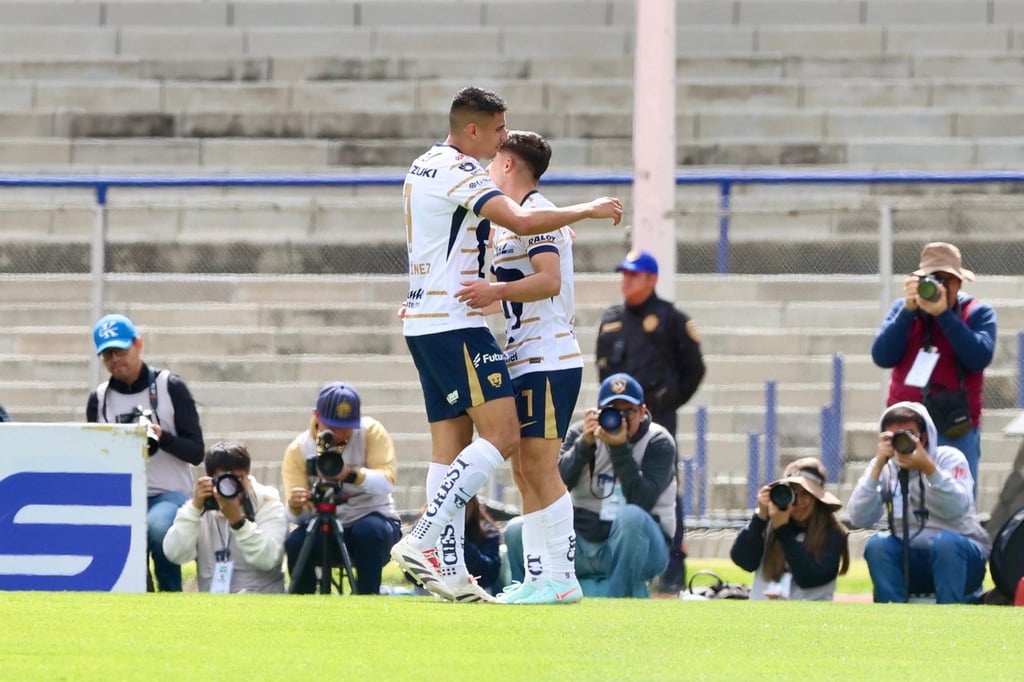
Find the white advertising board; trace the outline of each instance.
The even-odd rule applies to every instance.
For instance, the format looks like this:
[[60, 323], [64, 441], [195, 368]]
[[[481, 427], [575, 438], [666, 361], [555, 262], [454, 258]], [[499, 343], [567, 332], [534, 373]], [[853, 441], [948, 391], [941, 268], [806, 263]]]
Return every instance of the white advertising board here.
[[145, 592], [146, 588], [146, 497], [145, 428], [137, 425], [13, 423], [0, 423], [0, 590], [87, 591]]

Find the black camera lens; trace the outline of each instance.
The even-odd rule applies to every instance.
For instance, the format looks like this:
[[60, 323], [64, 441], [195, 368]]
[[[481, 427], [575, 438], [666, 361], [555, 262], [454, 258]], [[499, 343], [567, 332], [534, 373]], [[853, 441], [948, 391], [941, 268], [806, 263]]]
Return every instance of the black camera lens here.
[[940, 290], [939, 288], [942, 283], [940, 280], [932, 275], [927, 275], [918, 279], [917, 291], [918, 296], [923, 299], [932, 302], [937, 301], [940, 296]]
[[894, 450], [899, 453], [905, 455], [913, 453], [916, 448], [916, 444], [914, 440], [914, 434], [909, 431], [904, 430], [893, 433], [891, 443]]
[[624, 414], [617, 408], [610, 405], [600, 409], [598, 417], [598, 421], [601, 428], [608, 432], [616, 432], [620, 427], [624, 418]]
[[334, 478], [341, 474], [344, 467], [344, 463], [341, 448], [334, 446], [335, 436], [331, 431], [325, 430], [317, 434], [316, 442], [317, 452], [315, 467], [319, 476], [325, 478]]
[[795, 492], [789, 484], [781, 483], [777, 483], [772, 485], [769, 491], [769, 497], [772, 503], [780, 510], [785, 510], [792, 504], [795, 498]]
[[215, 478], [214, 483], [217, 493], [224, 498], [233, 498], [240, 494], [243, 490], [242, 482], [238, 477], [233, 474], [225, 472]]
[[344, 467], [343, 457], [336, 449], [329, 449], [318, 455], [316, 462], [316, 467], [318, 472], [321, 477], [332, 478], [337, 477], [342, 471]]

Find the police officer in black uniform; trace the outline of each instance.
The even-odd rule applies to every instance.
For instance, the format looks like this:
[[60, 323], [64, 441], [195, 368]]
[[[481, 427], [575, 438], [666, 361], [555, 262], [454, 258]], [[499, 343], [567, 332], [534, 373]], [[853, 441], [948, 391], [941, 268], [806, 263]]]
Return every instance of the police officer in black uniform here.
[[[647, 251], [631, 251], [615, 270], [621, 273], [624, 303], [611, 306], [604, 312], [598, 331], [596, 354], [599, 377], [602, 381], [611, 374], [625, 372], [637, 379], [644, 391], [645, 401], [654, 421], [663, 426], [675, 437], [677, 428], [676, 410], [686, 403], [697, 390], [705, 374], [705, 367], [695, 323], [671, 302], [658, 298], [655, 289], [658, 278], [658, 262]], [[676, 499], [677, 529], [668, 566], [659, 580], [658, 589], [663, 592], [677, 592], [682, 589], [685, 574], [683, 540], [682, 499]]]

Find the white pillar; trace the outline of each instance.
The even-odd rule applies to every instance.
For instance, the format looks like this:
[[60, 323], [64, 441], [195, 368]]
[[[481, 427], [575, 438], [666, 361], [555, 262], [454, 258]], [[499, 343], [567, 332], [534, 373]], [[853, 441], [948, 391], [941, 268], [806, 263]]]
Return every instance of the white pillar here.
[[636, 0], [636, 26], [634, 64], [633, 129], [634, 180], [633, 193], [633, 248], [650, 251], [658, 260], [660, 273], [657, 290], [658, 296], [671, 301], [675, 300], [676, 244], [675, 229], [675, 170], [676, 140], [675, 126], [676, 76], [676, 33], [675, 0]]

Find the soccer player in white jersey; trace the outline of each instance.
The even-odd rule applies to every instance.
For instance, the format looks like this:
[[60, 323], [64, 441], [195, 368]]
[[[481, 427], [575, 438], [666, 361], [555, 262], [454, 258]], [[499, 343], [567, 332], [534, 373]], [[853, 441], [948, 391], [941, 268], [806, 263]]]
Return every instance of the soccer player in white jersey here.
[[[559, 474], [558, 459], [560, 447], [574, 412], [582, 380], [583, 357], [574, 333], [574, 294], [572, 236], [568, 226], [536, 236], [522, 236], [496, 225], [492, 235], [494, 252], [492, 271], [498, 283], [491, 285], [480, 280], [467, 281], [456, 297], [476, 308], [486, 308], [500, 299], [506, 322], [506, 361], [514, 383], [521, 433], [520, 453], [512, 457], [513, 473], [523, 501], [524, 582], [509, 587], [497, 600], [522, 604], [579, 602], [583, 595], [575, 574], [575, 538], [572, 499]], [[511, 131], [487, 170], [499, 188], [524, 206], [554, 206], [537, 191], [537, 183], [550, 163], [551, 147], [538, 133]]]
[[[484, 256], [492, 221], [518, 234], [542, 234], [585, 218], [611, 218], [616, 225], [622, 220], [622, 206], [618, 199], [606, 197], [566, 207], [524, 208], [499, 190], [477, 160], [492, 158], [507, 137], [504, 100], [492, 92], [469, 86], [456, 93], [449, 111], [449, 135], [414, 161], [405, 179], [404, 200], [410, 283], [402, 328], [420, 377], [432, 441], [432, 461], [427, 477], [428, 507], [407, 536], [392, 548], [391, 557], [420, 584], [439, 597], [454, 601], [486, 601], [492, 598], [474, 583], [454, 553], [463, 544], [465, 503], [478, 492], [503, 461], [518, 452], [520, 436], [512, 383], [502, 350], [487, 326], [483, 314], [454, 297], [463, 280], [484, 277]], [[442, 573], [436, 547], [444, 531], [443, 550], [452, 549], [454, 562]]]

